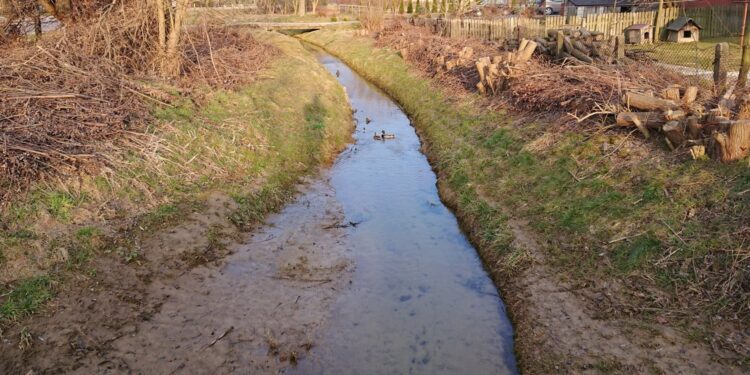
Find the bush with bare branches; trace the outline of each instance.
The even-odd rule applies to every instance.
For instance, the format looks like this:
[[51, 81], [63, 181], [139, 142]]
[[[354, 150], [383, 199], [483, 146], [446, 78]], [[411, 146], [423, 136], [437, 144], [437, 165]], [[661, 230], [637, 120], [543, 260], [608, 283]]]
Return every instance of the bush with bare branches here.
[[[100, 8], [99, 16], [78, 22], [71, 22], [53, 36], [31, 43], [21, 40], [5, 46], [0, 59], [0, 207], [9, 201], [10, 197], [27, 189], [33, 181], [50, 176], [68, 176], [81, 170], [91, 171], [108, 162], [112, 154], [118, 152], [123, 145], [137, 145], [141, 138], [141, 131], [151, 119], [149, 110], [152, 105], [168, 105], [171, 96], [147, 84], [155, 76], [163, 76], [163, 51], [160, 47], [159, 22], [151, 0], [133, 0], [124, 4]], [[248, 81], [274, 54], [274, 50], [255, 41], [250, 35], [227, 31], [218, 27], [205, 26], [189, 31], [178, 45], [177, 62], [178, 72], [187, 77], [178, 82], [225, 87], [232, 87]]]

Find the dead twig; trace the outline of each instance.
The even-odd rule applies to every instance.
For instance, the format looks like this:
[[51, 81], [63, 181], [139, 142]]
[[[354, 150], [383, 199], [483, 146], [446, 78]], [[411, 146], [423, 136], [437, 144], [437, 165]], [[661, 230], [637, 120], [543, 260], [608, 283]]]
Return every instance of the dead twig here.
[[233, 326], [230, 326], [227, 330], [202, 349], [203, 350], [204, 350], [211, 347], [228, 335], [234, 328]]

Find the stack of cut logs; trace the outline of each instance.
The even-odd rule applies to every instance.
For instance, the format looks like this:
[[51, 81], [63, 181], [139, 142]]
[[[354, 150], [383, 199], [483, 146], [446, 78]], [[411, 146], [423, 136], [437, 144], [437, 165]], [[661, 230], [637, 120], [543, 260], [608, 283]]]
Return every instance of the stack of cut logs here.
[[494, 96], [494, 94], [507, 88], [508, 79], [512, 73], [512, 66], [523, 63], [528, 61], [538, 46], [536, 42], [524, 39], [522, 39], [516, 52], [509, 52], [491, 57], [483, 57], [478, 59], [475, 64], [479, 77], [479, 81], [476, 86], [479, 92], [484, 95], [488, 93], [488, 88]]
[[[479, 81], [476, 85], [479, 92], [484, 95], [491, 93], [493, 94], [500, 90], [504, 89], [507, 83], [506, 79], [510, 77], [513, 66], [530, 60], [537, 46], [536, 42], [529, 40], [523, 39], [520, 44], [517, 51], [513, 52], [506, 52], [490, 57], [482, 57], [474, 60], [474, 50], [470, 47], [465, 47], [456, 54], [451, 54], [448, 46], [446, 49], [446, 54], [441, 54], [434, 58], [432, 62], [436, 70], [442, 70], [449, 71], [458, 66], [462, 66], [474, 61], [479, 77]], [[399, 52], [403, 56], [409, 52], [403, 50]]]
[[507, 88], [509, 78], [511, 77], [512, 69], [515, 65], [527, 62], [532, 56], [538, 46], [536, 42], [529, 40], [521, 39], [516, 52], [505, 52], [501, 54], [490, 57], [482, 57], [477, 60], [475, 64], [479, 77], [479, 81], [476, 85], [479, 92], [484, 95], [489, 93], [494, 94]]
[[538, 44], [540, 53], [549, 55], [553, 57], [562, 59], [564, 58], [577, 60], [587, 63], [592, 63], [596, 61], [611, 63], [615, 60], [624, 57], [624, 41], [621, 37], [613, 38], [606, 40], [603, 33], [594, 31], [590, 31], [584, 28], [564, 28], [560, 29], [548, 30], [548, 34], [547, 38], [536, 38], [534, 41]]
[[678, 85], [673, 85], [663, 90], [659, 98], [651, 94], [628, 92], [623, 95], [623, 103], [625, 107], [637, 111], [624, 111], [617, 114], [616, 123], [623, 127], [635, 126], [648, 139], [652, 130], [659, 130], [664, 134], [667, 145], [672, 149], [686, 147], [694, 159], [702, 158], [707, 154], [724, 162], [735, 161], [747, 156], [750, 146], [750, 120], [730, 120], [729, 115], [733, 105], [732, 101], [724, 98], [717, 107], [706, 112], [703, 106], [695, 104], [699, 89], [694, 86], [683, 88]]

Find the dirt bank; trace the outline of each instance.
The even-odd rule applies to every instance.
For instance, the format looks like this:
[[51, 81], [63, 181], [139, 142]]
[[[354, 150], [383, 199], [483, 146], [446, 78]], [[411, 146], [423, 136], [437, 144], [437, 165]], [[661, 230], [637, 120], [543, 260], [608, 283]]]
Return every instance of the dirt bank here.
[[[0, 238], [7, 256], [1, 264], [4, 284], [0, 298], [0, 373], [115, 372], [181, 371], [252, 368], [273, 372], [300, 359], [315, 342], [315, 329], [324, 322], [327, 303], [346, 281], [350, 264], [344, 255], [345, 241], [333, 226], [312, 244], [305, 241], [307, 231], [338, 222], [339, 213], [334, 202], [329, 201], [326, 182], [309, 182], [301, 201], [287, 209], [296, 211], [289, 220], [272, 219], [268, 227], [257, 227], [268, 213], [279, 209], [296, 195], [300, 178], [319, 173], [319, 167], [330, 162], [349, 139], [353, 122], [343, 89], [296, 40], [274, 33], [260, 33], [257, 37], [280, 48], [282, 55], [250, 86], [233, 91], [207, 92], [202, 103], [187, 103], [156, 111], [159, 121], [153, 125], [154, 149], [145, 156], [128, 155], [128, 163], [115, 165], [106, 177], [83, 174], [77, 184], [53, 186], [64, 192], [37, 195], [20, 210], [25, 216], [4, 229]], [[247, 230], [259, 229], [260, 238], [246, 235]]]
[[[438, 170], [441, 195], [456, 211], [484, 259], [511, 311], [516, 329], [516, 347], [521, 369], [527, 373], [741, 373], [747, 370], [749, 340], [742, 316], [742, 298], [732, 301], [739, 310], [728, 314], [714, 309], [717, 300], [690, 297], [687, 280], [706, 282], [705, 274], [675, 274], [663, 264], [678, 260], [688, 265], [706, 261], [702, 240], [711, 230], [686, 217], [685, 210], [714, 210], [711, 218], [734, 222], [731, 212], [715, 208], [715, 201], [702, 194], [691, 194], [665, 179], [666, 161], [641, 157], [650, 146], [616, 134], [595, 134], [584, 137], [573, 133], [545, 134], [545, 123], [513, 121], [506, 113], [482, 110], [471, 103], [475, 98], [445, 93], [429, 79], [410, 69], [396, 53], [372, 48], [372, 39], [354, 37], [352, 33], [321, 31], [303, 35], [304, 39], [325, 48], [393, 96], [413, 119], [434, 169]], [[738, 187], [723, 185], [746, 172], [715, 167], [711, 170], [682, 166], [666, 174], [672, 182], [695, 177], [694, 181], [720, 181], [709, 194], [726, 194]], [[597, 151], [602, 142], [626, 145], [627, 153], [613, 158], [610, 151]], [[553, 139], [543, 151], [530, 151], [533, 140]], [[659, 195], [644, 195], [644, 187], [659, 186]], [[575, 179], [577, 170], [591, 173], [584, 179]], [[682, 249], [679, 239], [692, 244]], [[630, 235], [635, 237], [609, 242]], [[727, 242], [726, 247], [739, 245]]]

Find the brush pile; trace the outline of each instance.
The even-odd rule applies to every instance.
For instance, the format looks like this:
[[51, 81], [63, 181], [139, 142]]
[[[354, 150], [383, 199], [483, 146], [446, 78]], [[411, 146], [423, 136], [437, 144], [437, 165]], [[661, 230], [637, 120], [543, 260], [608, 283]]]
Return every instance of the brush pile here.
[[[144, 149], [142, 131], [152, 119], [149, 113], [151, 106], [168, 105], [174, 97], [146, 82], [152, 81], [159, 63], [156, 22], [149, 8], [137, 6], [140, 2], [135, 0], [131, 5], [105, 9], [101, 17], [77, 23], [69, 23], [53, 36], [43, 38], [35, 44], [20, 40], [4, 45], [0, 61], [0, 206], [6, 204], [11, 197], [26, 190], [35, 181], [53, 176], [68, 177], [80, 172], [93, 172], [109, 162], [113, 156], [125, 149]], [[177, 81], [185, 88], [203, 84], [215, 87], [233, 87], [249, 81], [275, 53], [275, 49], [262, 45], [248, 35], [229, 32], [217, 27], [198, 27], [187, 33], [182, 42], [182, 78]]]
[[185, 87], [192, 87], [206, 85], [216, 88], [233, 89], [251, 82], [257, 77], [256, 73], [267, 65], [269, 61], [279, 54], [278, 50], [272, 46], [261, 43], [253, 38], [250, 34], [228, 29], [219, 25], [204, 25], [189, 30], [186, 34], [186, 41], [183, 45], [183, 56], [181, 80], [181, 85]]
[[523, 111], [532, 111], [545, 113], [558, 112], [570, 113], [571, 118], [579, 118], [595, 112], [615, 113], [625, 91], [658, 92], [682, 79], [677, 73], [656, 69], [652, 63], [631, 61], [626, 58], [616, 64], [584, 64], [576, 59], [565, 59], [558, 61], [546, 58], [529, 58], [529, 53], [539, 53], [539, 43], [531, 40], [521, 40], [513, 50], [511, 45], [488, 41], [454, 39], [433, 35], [428, 29], [395, 22], [378, 35], [376, 44], [398, 51], [408, 62], [427, 74], [437, 78], [443, 84], [451, 88], [461, 88], [467, 91], [485, 92], [490, 105], [507, 105]]
[[[378, 34], [377, 44], [397, 50], [403, 58], [449, 87], [478, 92], [487, 98], [489, 105], [509, 105], [519, 110], [540, 113], [565, 113], [577, 123], [594, 120], [600, 123], [615, 123], [621, 127], [632, 127], [648, 138], [655, 132], [662, 133], [669, 149], [684, 150], [696, 159], [708, 156], [726, 162], [740, 159], [750, 153], [750, 120], [732, 119], [732, 113], [744, 111], [737, 109], [737, 96], [730, 93], [717, 98], [712, 90], [685, 83], [686, 79], [678, 73], [658, 68], [651, 61], [635, 61], [620, 55], [618, 42], [605, 42], [601, 35], [581, 29], [554, 30], [547, 39], [510, 41], [503, 44], [473, 40], [451, 39], [433, 35], [429, 29], [395, 23]], [[750, 100], [746, 100], [744, 112], [750, 113]], [[550, 44], [553, 33], [556, 44]], [[531, 58], [535, 53], [542, 58]]]

